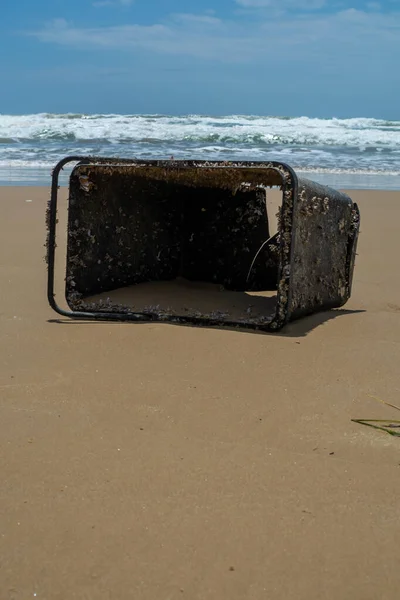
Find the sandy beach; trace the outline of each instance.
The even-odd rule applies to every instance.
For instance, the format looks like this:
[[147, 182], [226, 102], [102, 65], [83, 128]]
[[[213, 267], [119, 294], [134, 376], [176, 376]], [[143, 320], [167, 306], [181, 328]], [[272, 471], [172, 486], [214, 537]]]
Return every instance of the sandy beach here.
[[[350, 419], [400, 419], [400, 414], [370, 396], [400, 405], [400, 298], [399, 255], [400, 192], [348, 191], [361, 210], [361, 230], [351, 299], [343, 309], [315, 315], [288, 325], [281, 333], [275, 335], [161, 324], [88, 323], [59, 319], [48, 306], [46, 297], [45, 212], [49, 189], [39, 187], [0, 187], [0, 600], [70, 600], [74, 599], [195, 600], [395, 600], [399, 597], [400, 489], [400, 438], [357, 424]], [[63, 277], [63, 257], [59, 254], [57, 276]]]

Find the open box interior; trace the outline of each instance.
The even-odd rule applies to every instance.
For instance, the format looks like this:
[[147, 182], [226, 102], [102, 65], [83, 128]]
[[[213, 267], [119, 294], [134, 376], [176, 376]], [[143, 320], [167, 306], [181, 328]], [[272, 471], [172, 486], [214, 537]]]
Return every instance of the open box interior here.
[[[279, 246], [274, 217], [281, 202], [280, 174], [273, 169], [215, 167], [207, 168], [183, 168], [139, 167], [135, 165], [111, 166], [97, 164], [76, 167], [71, 176], [68, 223], [66, 298], [72, 310], [125, 311], [168, 314], [172, 316], [216, 318], [227, 321], [272, 320], [275, 312], [279, 262]], [[269, 192], [268, 187], [278, 188]]]

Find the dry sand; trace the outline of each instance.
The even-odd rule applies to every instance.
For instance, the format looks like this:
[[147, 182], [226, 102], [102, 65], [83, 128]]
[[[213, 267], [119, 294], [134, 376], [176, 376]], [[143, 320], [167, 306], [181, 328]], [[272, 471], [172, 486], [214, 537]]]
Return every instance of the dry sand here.
[[44, 252], [44, 214], [48, 191], [42, 188], [0, 188], [0, 599], [58, 599], [162, 600], [166, 599], [395, 600], [399, 597], [400, 487], [400, 439], [351, 422], [351, 418], [400, 418], [398, 413], [370, 398], [370, 394], [400, 405], [400, 298], [399, 255], [400, 192], [351, 192], [362, 212], [362, 225], [352, 298], [345, 309], [317, 315], [289, 325], [282, 333], [273, 335], [157, 324], [83, 323], [57, 319], [46, 303]]

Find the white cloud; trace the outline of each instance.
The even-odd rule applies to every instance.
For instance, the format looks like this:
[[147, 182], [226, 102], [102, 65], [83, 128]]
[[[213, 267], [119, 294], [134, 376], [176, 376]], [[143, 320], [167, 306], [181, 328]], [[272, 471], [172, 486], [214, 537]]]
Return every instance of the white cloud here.
[[[218, 58], [231, 62], [239, 62], [243, 61], [243, 54], [238, 59], [232, 52], [232, 31], [221, 24], [218, 20], [211, 17], [198, 18], [190, 15], [175, 15], [168, 24], [139, 25], [135, 24], [109, 27], [89, 28], [76, 27], [61, 20], [54, 21], [41, 30], [31, 34], [43, 42], [58, 44], [84, 49], [92, 47], [115, 49], [129, 51], [142, 50], [154, 53], [174, 55], [182, 55], [206, 59], [213, 59]], [[250, 38], [242, 40], [247, 49], [247, 59], [255, 53], [257, 41]], [[235, 40], [240, 39], [240, 32], [235, 32]]]
[[400, 62], [400, 13], [387, 14], [349, 9], [333, 15], [313, 13], [306, 17], [290, 14], [284, 19], [276, 19], [272, 16], [254, 21], [239, 20], [223, 21], [211, 15], [178, 14], [172, 16], [164, 22], [149, 25], [129, 24], [107, 27], [83, 27], [61, 20], [53, 21], [45, 27], [29, 34], [45, 43], [62, 45], [81, 50], [100, 48], [130, 53], [141, 59], [145, 56], [159, 55], [168, 62], [168, 57], [182, 57], [186, 60], [197, 59], [234, 64], [260, 65], [260, 77], [264, 76], [266, 65], [291, 64], [307, 61], [311, 65], [315, 64], [319, 70], [327, 71], [334, 65], [342, 64], [346, 69], [368, 68], [371, 64], [382, 64], [381, 68], [387, 68], [387, 63]]
[[235, 0], [238, 5], [245, 8], [259, 8], [288, 9], [293, 9], [310, 11], [320, 9], [326, 5], [326, 0]]
[[222, 23], [221, 19], [215, 17], [209, 14], [202, 15], [183, 13], [179, 13], [172, 15], [172, 19], [178, 22], [185, 23], [191, 25], [207, 25], [218, 26]]

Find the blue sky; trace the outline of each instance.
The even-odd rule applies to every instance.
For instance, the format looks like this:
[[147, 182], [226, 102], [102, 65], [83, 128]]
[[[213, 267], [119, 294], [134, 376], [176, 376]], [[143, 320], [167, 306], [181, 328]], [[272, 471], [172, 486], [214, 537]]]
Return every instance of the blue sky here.
[[62, 112], [200, 114], [246, 114], [337, 117], [368, 116], [400, 120], [400, 0], [385, 0], [374, 2], [363, 0], [23, 0], [3, 0], [0, 22], [0, 74], [1, 80], [0, 113]]

